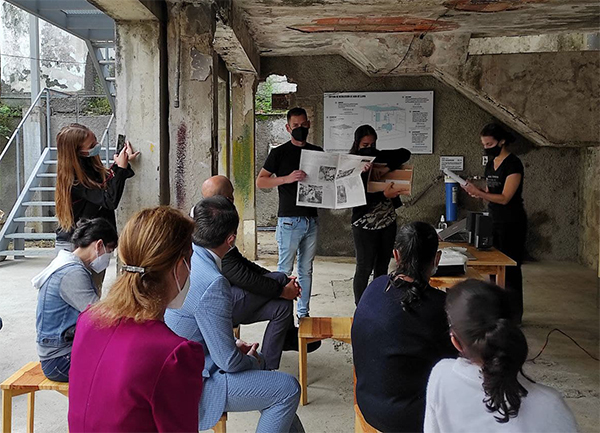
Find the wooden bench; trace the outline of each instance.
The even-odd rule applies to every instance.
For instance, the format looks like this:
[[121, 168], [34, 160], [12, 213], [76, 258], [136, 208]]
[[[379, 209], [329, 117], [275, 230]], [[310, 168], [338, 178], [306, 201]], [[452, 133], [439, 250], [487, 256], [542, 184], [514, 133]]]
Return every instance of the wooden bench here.
[[[66, 382], [57, 382], [47, 379], [44, 375], [39, 362], [30, 362], [3, 382], [0, 386], [2, 393], [2, 433], [11, 433], [12, 429], [12, 398], [24, 394], [28, 394], [27, 433], [33, 433], [34, 427], [35, 392], [42, 390], [54, 390], [68, 397], [69, 384]], [[222, 416], [212, 429], [216, 433], [226, 433], [226, 429], [227, 413], [223, 413]]]
[[27, 433], [33, 433], [34, 427], [35, 392], [42, 390], [54, 390], [68, 397], [69, 384], [64, 382], [57, 382], [47, 379], [44, 375], [39, 362], [30, 362], [23, 367], [3, 382], [0, 386], [2, 393], [2, 433], [10, 433], [12, 428], [12, 398], [24, 394], [28, 394], [27, 429]]
[[299, 380], [301, 387], [301, 405], [305, 405], [308, 403], [307, 392], [307, 345], [312, 342], [320, 341], [329, 338], [351, 344], [351, 330], [353, 317], [306, 317], [300, 319], [298, 336], [299, 340]]

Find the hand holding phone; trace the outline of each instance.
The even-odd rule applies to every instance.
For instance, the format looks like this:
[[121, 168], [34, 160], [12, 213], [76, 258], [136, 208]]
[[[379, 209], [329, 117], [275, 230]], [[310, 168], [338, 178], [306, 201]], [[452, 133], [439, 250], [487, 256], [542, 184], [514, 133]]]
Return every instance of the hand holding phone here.
[[126, 136], [122, 134], [119, 134], [117, 143], [116, 152], [117, 155], [120, 154], [125, 146], [126, 138]]

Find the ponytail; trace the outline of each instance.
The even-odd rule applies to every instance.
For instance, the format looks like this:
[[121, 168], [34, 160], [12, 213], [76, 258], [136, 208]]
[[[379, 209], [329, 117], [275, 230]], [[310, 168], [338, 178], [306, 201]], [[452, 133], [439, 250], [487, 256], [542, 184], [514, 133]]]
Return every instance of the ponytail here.
[[481, 281], [470, 279], [456, 285], [447, 292], [446, 309], [452, 332], [462, 345], [464, 355], [469, 359], [482, 365], [483, 387], [485, 394], [483, 401], [489, 412], [496, 413], [494, 417], [498, 423], [505, 423], [518, 415], [522, 398], [527, 395], [527, 390], [519, 383], [518, 378], [527, 357], [528, 347], [526, 339], [520, 328], [510, 320], [511, 309], [506, 291], [494, 285]]
[[[404, 311], [409, 311], [421, 300], [423, 292], [429, 286], [429, 272], [435, 258], [439, 244], [437, 234], [434, 228], [429, 224], [421, 222], [415, 222], [402, 226], [399, 230], [396, 239], [395, 249], [400, 257], [398, 267], [391, 276], [390, 286], [401, 290], [400, 303]], [[408, 277], [414, 281], [410, 282], [402, 277]]]
[[483, 386], [486, 396], [483, 400], [489, 412], [499, 412], [495, 419], [500, 423], [507, 423], [511, 417], [517, 417], [521, 404], [521, 399], [527, 395], [527, 391], [519, 382], [517, 377], [526, 359], [528, 348], [526, 340], [521, 330], [508, 319], [504, 318], [498, 320], [493, 330], [487, 332], [481, 345], [481, 358], [483, 362], [482, 372], [483, 376]]

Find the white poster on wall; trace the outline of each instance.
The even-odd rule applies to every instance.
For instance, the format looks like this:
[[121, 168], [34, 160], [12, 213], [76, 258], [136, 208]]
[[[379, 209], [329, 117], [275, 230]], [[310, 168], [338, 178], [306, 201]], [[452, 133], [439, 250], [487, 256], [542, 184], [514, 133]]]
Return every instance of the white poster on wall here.
[[421, 91], [409, 92], [372, 92], [324, 93], [324, 150], [331, 152], [339, 152], [348, 153], [353, 143], [354, 131], [361, 125], [368, 124], [376, 130], [378, 136], [377, 143], [377, 149], [394, 149], [403, 147], [415, 154], [433, 154], [433, 91]]

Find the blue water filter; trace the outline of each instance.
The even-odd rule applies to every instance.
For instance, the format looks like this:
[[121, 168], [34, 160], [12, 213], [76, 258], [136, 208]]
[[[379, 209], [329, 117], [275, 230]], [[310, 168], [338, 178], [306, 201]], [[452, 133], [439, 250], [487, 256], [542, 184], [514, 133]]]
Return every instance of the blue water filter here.
[[459, 183], [448, 177], [445, 178], [446, 202], [446, 221], [448, 222], [457, 221], [457, 204], [458, 188], [458, 184]]

